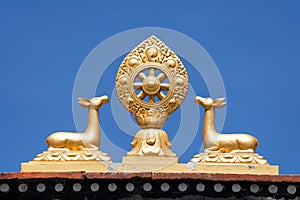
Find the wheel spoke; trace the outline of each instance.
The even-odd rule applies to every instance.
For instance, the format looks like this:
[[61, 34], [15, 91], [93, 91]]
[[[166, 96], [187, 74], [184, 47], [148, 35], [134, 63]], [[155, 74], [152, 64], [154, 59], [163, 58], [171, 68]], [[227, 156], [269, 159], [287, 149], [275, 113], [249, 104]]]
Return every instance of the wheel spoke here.
[[135, 82], [137, 83], [134, 83], [134, 89], [137, 90], [142, 90], [142, 86], [143, 84], [139, 82]]
[[149, 71], [149, 76], [155, 76], [155, 71], [152, 67]]
[[137, 96], [138, 98], [142, 100], [146, 97], [146, 93], [143, 91], [141, 91]]
[[154, 96], [152, 95], [150, 96], [149, 94], [148, 99], [149, 97], [148, 102], [151, 103], [155, 103]]
[[161, 100], [165, 98], [165, 94], [164, 93], [160, 91], [157, 95], [157, 97]]
[[142, 82], [146, 77], [146, 75], [142, 72], [141, 71], [138, 75], [138, 77]]
[[160, 86], [161, 90], [169, 90], [169, 84], [167, 83], [161, 83]]
[[162, 82], [167, 78], [165, 74], [164, 73], [160, 73], [157, 78], [158, 78], [160, 82]]

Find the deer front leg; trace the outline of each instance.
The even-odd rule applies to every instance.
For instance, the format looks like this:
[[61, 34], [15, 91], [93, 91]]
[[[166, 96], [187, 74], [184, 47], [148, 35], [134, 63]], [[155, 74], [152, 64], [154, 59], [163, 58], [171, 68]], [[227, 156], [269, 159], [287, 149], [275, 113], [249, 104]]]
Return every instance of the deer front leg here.
[[206, 153], [212, 153], [213, 152], [214, 153], [221, 152], [219, 147], [217, 146], [213, 146], [209, 148], [207, 148], [203, 151]]
[[79, 149], [81, 151], [98, 151], [99, 150], [98, 146], [93, 145], [89, 145], [86, 147], [80, 146]]

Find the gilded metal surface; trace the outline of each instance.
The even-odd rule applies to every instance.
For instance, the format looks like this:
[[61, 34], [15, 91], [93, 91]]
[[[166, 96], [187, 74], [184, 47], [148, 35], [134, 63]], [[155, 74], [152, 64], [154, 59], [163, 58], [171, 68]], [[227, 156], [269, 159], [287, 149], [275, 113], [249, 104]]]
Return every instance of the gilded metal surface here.
[[190, 162], [199, 163], [226, 163], [251, 164], [257, 164], [264, 165], [268, 164], [268, 161], [262, 156], [257, 154], [251, 153], [202, 153], [195, 155], [190, 161]]
[[77, 151], [90, 150], [95, 151], [99, 150], [100, 140], [100, 128], [98, 115], [98, 111], [100, 107], [104, 104], [108, 103], [108, 96], [102, 96], [100, 97], [95, 97], [91, 99], [81, 98], [78, 99], [81, 106], [89, 109], [88, 114], [88, 123], [86, 131], [80, 134], [76, 133], [68, 132], [57, 132], [50, 135], [46, 140], [49, 146], [48, 151]]
[[136, 47], [127, 55], [120, 65], [116, 78], [116, 89], [117, 95], [122, 105], [132, 113], [135, 114], [142, 108], [149, 110], [150, 108], [159, 107], [163, 108], [169, 114], [175, 111], [183, 101], [188, 91], [188, 75], [184, 66], [180, 60], [172, 50], [168, 48], [165, 44], [154, 36], [151, 36]]
[[111, 159], [109, 155], [103, 152], [99, 151], [54, 151], [56, 152], [50, 151], [46, 151], [42, 153], [37, 155], [33, 160], [34, 161], [105, 161], [103, 162], [111, 161]]
[[205, 98], [198, 96], [194, 99], [196, 103], [201, 105], [205, 110], [202, 137], [205, 152], [217, 152], [230, 153], [228, 152], [235, 153], [241, 152], [248, 153], [253, 153], [258, 145], [258, 142], [256, 138], [250, 135], [246, 134], [221, 134], [216, 131], [215, 127], [214, 118], [215, 108], [220, 108], [226, 105], [226, 102], [224, 102], [224, 98], [219, 98], [214, 100], [211, 98]]
[[56, 132], [50, 135], [46, 140], [48, 144], [48, 150], [43, 152], [39, 154], [33, 159], [34, 163], [41, 161], [75, 161], [100, 161], [107, 162], [112, 160], [109, 155], [99, 150], [100, 140], [100, 129], [98, 113], [99, 108], [104, 104], [108, 103], [108, 96], [102, 96], [100, 97], [95, 97], [91, 99], [82, 98], [78, 98], [80, 105], [85, 108], [89, 108], [88, 115], [88, 122], [87, 129], [83, 133], [63, 132]]
[[176, 154], [172, 152], [170, 148], [171, 146], [168, 136], [165, 131], [161, 130], [153, 129], [141, 129], [136, 135], [131, 143], [133, 147], [133, 149], [127, 154], [130, 155], [148, 155], [150, 156], [154, 155], [171, 156], [176, 156]]
[[173, 51], [172, 51], [162, 42], [153, 35], [136, 47], [127, 55], [120, 65], [116, 78], [116, 89], [117, 95], [120, 101], [125, 108], [134, 115], [137, 122], [142, 129], [136, 135], [132, 143], [133, 149], [127, 155], [153, 155], [176, 156], [170, 149], [171, 145], [169, 141], [168, 136], [165, 131], [161, 130], [169, 115], [175, 111], [182, 103], [188, 91], [188, 76], [183, 64]]

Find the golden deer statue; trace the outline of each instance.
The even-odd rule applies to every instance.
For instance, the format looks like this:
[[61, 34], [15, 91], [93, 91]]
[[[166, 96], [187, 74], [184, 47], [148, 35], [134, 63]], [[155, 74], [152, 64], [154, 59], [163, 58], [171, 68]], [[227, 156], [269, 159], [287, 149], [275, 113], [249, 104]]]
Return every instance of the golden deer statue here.
[[214, 118], [215, 108], [221, 108], [225, 106], [227, 102], [224, 102], [225, 98], [218, 98], [214, 100], [211, 98], [205, 98], [198, 96], [195, 99], [195, 103], [200, 104], [205, 110], [202, 138], [204, 145], [204, 152], [220, 152], [224, 153], [247, 152], [251, 153], [255, 151], [258, 144], [259, 146], [258, 140], [254, 137], [250, 135], [246, 134], [222, 134], [217, 132], [215, 128]]
[[95, 150], [95, 151], [99, 150], [100, 138], [100, 128], [98, 115], [98, 111], [100, 107], [104, 104], [108, 103], [108, 96], [102, 96], [100, 97], [95, 97], [91, 99], [82, 98], [78, 98], [80, 105], [85, 108], [89, 108], [88, 115], [88, 123], [86, 131], [82, 133], [62, 132], [56, 132], [50, 135], [46, 140], [49, 146], [48, 151], [65, 151]]

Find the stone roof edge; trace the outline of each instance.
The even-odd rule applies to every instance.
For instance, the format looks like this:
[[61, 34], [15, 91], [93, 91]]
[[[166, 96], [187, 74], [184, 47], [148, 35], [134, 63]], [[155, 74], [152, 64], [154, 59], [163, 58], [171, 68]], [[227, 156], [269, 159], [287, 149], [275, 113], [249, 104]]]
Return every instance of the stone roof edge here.
[[19, 179], [127, 179], [136, 178], [157, 180], [162, 179], [170, 180], [183, 179], [193, 179], [217, 181], [244, 181], [257, 182], [255, 181], [264, 182], [300, 182], [300, 175], [259, 175], [237, 174], [223, 174], [201, 173], [161, 173], [147, 172], [135, 173], [113, 172], [76, 172], [5, 172], [0, 174], [0, 180]]

